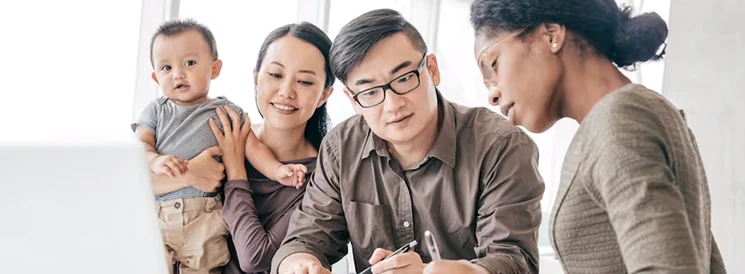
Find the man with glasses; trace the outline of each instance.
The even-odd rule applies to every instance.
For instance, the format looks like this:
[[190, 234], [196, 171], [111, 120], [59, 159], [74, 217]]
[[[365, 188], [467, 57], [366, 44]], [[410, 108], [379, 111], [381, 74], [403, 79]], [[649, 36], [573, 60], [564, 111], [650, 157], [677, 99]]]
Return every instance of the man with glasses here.
[[[332, 71], [345, 85], [345, 92], [358, 114], [335, 127], [326, 137], [319, 151], [317, 166], [302, 203], [293, 215], [287, 236], [273, 259], [271, 271], [282, 273], [329, 273], [328, 267], [347, 254], [347, 244], [351, 241], [356, 268], [359, 272], [372, 265], [372, 273], [538, 273], [537, 230], [541, 220], [540, 200], [545, 188], [537, 169], [537, 147], [525, 133], [513, 126], [503, 117], [485, 108], [470, 108], [448, 102], [436, 88], [441, 78], [436, 57], [429, 53], [420, 33], [395, 10], [381, 9], [363, 14], [343, 27], [334, 42], [330, 53]], [[430, 254], [423, 238], [426, 230], [435, 237], [440, 256]], [[418, 243], [412, 251], [388, 257], [393, 251], [414, 241]]]

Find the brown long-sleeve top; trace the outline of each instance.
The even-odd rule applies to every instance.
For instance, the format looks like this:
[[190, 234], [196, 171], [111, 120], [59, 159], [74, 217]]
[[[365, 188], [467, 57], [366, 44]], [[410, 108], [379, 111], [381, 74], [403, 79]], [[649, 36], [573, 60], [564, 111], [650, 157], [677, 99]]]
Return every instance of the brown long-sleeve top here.
[[313, 254], [327, 267], [347, 254], [347, 243], [351, 242], [356, 269], [360, 271], [369, 266], [368, 259], [376, 248], [394, 250], [414, 240], [420, 243], [415, 249], [425, 262], [432, 261], [423, 240], [424, 231], [429, 230], [435, 236], [443, 259], [464, 259], [483, 266], [492, 273], [538, 273], [537, 231], [541, 218], [540, 200], [544, 191], [544, 185], [537, 168], [537, 147], [528, 136], [501, 116], [485, 108], [470, 108], [451, 103], [440, 97], [438, 101], [440, 129], [432, 148], [422, 162], [411, 167], [401, 167], [389, 152], [385, 142], [374, 134], [359, 115], [338, 124], [325, 138], [319, 150], [318, 165], [301, 204], [293, 215], [287, 237], [273, 259], [272, 269], [275, 273], [280, 262], [290, 254], [301, 252]]
[[[248, 172], [249, 181], [241, 180], [229, 181], [225, 186], [224, 192], [225, 198], [223, 213], [223, 217], [229, 227], [234, 248], [231, 248], [231, 263], [224, 272], [236, 273], [235, 262], [237, 261], [241, 271], [247, 273], [268, 273], [272, 259], [287, 231], [290, 217], [302, 199], [305, 188], [298, 189], [285, 186], [279, 183], [268, 179], [254, 169], [249, 167]], [[315, 169], [316, 157], [284, 163], [293, 163], [304, 164], [308, 169], [306, 177], [306, 182]]]
[[635, 84], [629, 84], [603, 97], [584, 118], [574, 138], [565, 158], [559, 190], [550, 219], [550, 234], [552, 243], [566, 273], [576, 274], [589, 273], [652, 273], [689, 274], [726, 273], [722, 259], [711, 231], [711, 207], [707, 179], [695, 139], [680, 112], [660, 94]]

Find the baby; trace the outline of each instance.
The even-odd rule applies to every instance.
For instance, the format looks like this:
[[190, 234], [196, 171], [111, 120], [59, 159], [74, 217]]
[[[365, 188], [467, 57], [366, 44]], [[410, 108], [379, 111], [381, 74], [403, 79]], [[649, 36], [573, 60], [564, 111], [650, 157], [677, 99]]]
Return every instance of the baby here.
[[[218, 77], [222, 64], [218, 57], [214, 36], [208, 28], [192, 20], [174, 20], [161, 25], [151, 40], [151, 63], [154, 70], [152, 77], [165, 95], [149, 104], [132, 127], [140, 141], [144, 143], [150, 168], [154, 174], [178, 177], [187, 172], [189, 160], [209, 148], [216, 146], [217, 142], [208, 124], [209, 119], [216, 116], [216, 112], [227, 106], [245, 117], [244, 123], [251, 123], [240, 108], [223, 97], [208, 98], [210, 81]], [[229, 253], [225, 236], [229, 233], [222, 216], [222, 204], [218, 191], [203, 190], [190, 186], [171, 192], [157, 195], [159, 222], [170, 264], [180, 261], [182, 270], [191, 273], [219, 273], [219, 269], [229, 261]], [[246, 144], [246, 159], [260, 172], [268, 178], [293, 187], [301, 188], [306, 168], [302, 165], [285, 165], [278, 161], [271, 151], [251, 132]]]

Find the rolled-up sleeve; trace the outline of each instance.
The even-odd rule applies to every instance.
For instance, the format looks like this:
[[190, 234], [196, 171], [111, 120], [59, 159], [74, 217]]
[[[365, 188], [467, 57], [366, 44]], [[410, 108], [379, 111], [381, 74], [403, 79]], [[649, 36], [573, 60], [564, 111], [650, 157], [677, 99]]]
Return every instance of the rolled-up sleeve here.
[[288, 231], [284, 241], [272, 260], [272, 273], [277, 273], [280, 264], [287, 256], [297, 253], [307, 253], [317, 257], [326, 268], [342, 258], [347, 254], [347, 244], [350, 240], [343, 211], [339, 183], [339, 176], [340, 165], [338, 159], [338, 136], [327, 136], [322, 143], [318, 157], [316, 169], [308, 186], [303, 200], [298, 209], [293, 213]]
[[541, 222], [541, 208], [540, 203], [545, 187], [537, 167], [538, 163], [538, 149], [534, 142], [523, 132], [517, 129], [498, 138], [487, 154], [484, 166], [483, 189], [478, 201], [478, 213], [476, 233], [478, 244], [475, 250], [478, 256], [472, 262], [483, 266], [493, 274], [524, 273], [538, 273], [539, 257], [537, 243], [537, 231]]

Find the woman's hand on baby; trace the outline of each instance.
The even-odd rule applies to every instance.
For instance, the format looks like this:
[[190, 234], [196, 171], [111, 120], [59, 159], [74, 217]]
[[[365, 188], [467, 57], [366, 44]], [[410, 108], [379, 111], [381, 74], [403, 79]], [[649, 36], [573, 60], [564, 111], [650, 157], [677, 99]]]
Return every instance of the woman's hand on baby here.
[[223, 164], [214, 159], [215, 156], [222, 156], [222, 150], [218, 147], [214, 146], [205, 150], [195, 157], [189, 160], [188, 164], [189, 170], [185, 175], [185, 179], [194, 187], [204, 192], [213, 192], [221, 186], [221, 181], [225, 176]]
[[[223, 127], [222, 132], [218, 127], [216, 122], [213, 118], [209, 120], [209, 125], [217, 141], [219, 147], [223, 154], [222, 158], [228, 180], [246, 180], [247, 178], [244, 164], [245, 158], [245, 147], [246, 139], [250, 131], [250, 123], [242, 123], [240, 115], [235, 111], [229, 107], [225, 107], [225, 109], [217, 108], [216, 111], [218, 118]], [[243, 120], [248, 120], [247, 113], [244, 118]]]
[[283, 185], [288, 186], [294, 187], [300, 189], [304, 185], [305, 181], [305, 175], [307, 172], [307, 166], [300, 164], [286, 164], [278, 167], [275, 173], [278, 182]]

